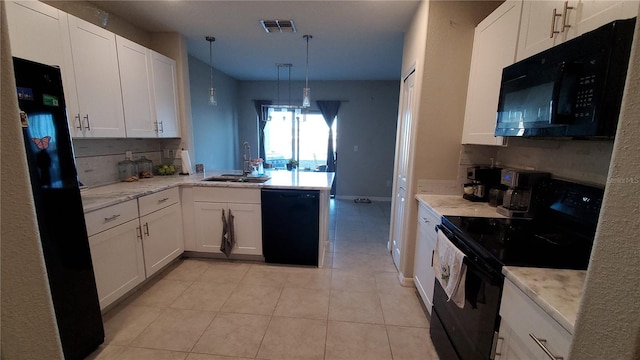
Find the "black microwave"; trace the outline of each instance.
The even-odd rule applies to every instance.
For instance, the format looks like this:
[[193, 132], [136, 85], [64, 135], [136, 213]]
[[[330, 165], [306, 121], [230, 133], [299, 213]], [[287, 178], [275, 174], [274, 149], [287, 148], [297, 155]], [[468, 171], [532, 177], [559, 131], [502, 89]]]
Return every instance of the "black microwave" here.
[[503, 69], [497, 114], [495, 136], [550, 137], [586, 138], [614, 138], [624, 88], [636, 18], [617, 20], [513, 64]]

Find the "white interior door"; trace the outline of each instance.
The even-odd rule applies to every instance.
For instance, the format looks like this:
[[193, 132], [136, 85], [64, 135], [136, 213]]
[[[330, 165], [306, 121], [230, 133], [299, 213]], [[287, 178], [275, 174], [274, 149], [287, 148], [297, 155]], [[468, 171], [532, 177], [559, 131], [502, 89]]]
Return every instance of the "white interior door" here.
[[395, 209], [393, 221], [393, 228], [391, 246], [392, 256], [397, 268], [400, 266], [400, 257], [402, 249], [402, 241], [404, 234], [404, 230], [407, 182], [409, 163], [410, 147], [415, 98], [415, 72], [413, 72], [403, 81], [403, 98], [400, 111], [401, 112], [398, 135], [398, 142], [396, 160], [396, 174], [394, 194]]

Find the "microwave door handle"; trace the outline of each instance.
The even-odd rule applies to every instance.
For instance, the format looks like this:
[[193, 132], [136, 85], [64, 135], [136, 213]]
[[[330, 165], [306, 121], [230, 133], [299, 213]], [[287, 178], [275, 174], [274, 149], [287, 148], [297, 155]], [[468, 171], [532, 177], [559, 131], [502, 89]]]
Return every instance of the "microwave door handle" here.
[[552, 93], [551, 106], [551, 111], [549, 119], [549, 124], [553, 126], [556, 122], [558, 113], [558, 108], [560, 93], [563, 83], [564, 75], [566, 71], [567, 65], [564, 61], [559, 64], [555, 79]]

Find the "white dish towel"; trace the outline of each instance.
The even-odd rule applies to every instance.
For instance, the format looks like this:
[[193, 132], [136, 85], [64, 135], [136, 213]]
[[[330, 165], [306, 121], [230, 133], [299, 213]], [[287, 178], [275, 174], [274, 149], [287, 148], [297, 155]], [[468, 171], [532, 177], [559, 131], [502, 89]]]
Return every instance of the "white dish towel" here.
[[453, 300], [458, 307], [463, 308], [465, 303], [465, 290], [466, 266], [463, 261], [465, 256], [463, 252], [458, 249], [446, 236], [442, 231], [438, 230], [433, 262], [434, 271], [437, 278], [448, 297], [448, 301]]

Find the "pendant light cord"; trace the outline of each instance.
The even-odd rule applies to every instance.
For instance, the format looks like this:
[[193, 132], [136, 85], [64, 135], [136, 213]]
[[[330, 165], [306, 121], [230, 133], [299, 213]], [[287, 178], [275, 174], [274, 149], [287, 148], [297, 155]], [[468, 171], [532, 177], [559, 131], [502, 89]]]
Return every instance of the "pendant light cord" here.
[[310, 35], [304, 35], [304, 37], [306, 41], [306, 61], [305, 80], [305, 88], [308, 88], [308, 73], [309, 53], [309, 41], [312, 36]]
[[210, 88], [213, 88], [213, 74], [212, 55], [212, 44], [215, 40], [215, 37], [211, 36], [206, 36], [206, 40], [209, 41], [210, 45]]

